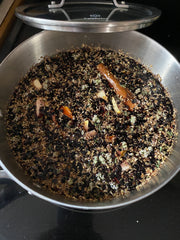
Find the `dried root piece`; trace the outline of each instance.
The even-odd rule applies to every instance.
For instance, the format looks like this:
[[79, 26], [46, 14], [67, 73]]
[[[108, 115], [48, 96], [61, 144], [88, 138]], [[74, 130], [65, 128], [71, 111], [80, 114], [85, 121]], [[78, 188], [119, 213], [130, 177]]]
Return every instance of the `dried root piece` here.
[[122, 172], [127, 171], [131, 168], [130, 164], [126, 161], [124, 161], [121, 165]]
[[119, 109], [117, 104], [113, 96], [112, 99], [112, 103], [114, 111], [118, 114], [122, 113], [121, 112], [120, 109]]
[[89, 120], [85, 120], [84, 123], [84, 130], [87, 132], [89, 128]]
[[33, 82], [34, 87], [38, 89], [39, 91], [42, 87], [42, 85], [39, 80], [39, 79], [35, 79]]
[[87, 140], [91, 139], [95, 137], [97, 133], [96, 130], [92, 130], [85, 133], [85, 139]]
[[100, 98], [104, 99], [107, 103], [108, 99], [106, 95], [104, 90], [100, 90], [97, 94], [97, 97]]
[[41, 108], [45, 106], [45, 103], [43, 99], [39, 97], [38, 97], [36, 101], [36, 113], [37, 117], [40, 117], [41, 116], [40, 109]]

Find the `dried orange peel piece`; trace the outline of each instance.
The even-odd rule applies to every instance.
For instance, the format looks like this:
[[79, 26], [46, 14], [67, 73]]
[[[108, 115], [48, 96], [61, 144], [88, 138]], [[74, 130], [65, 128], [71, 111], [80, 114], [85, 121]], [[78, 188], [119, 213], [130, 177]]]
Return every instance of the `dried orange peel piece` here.
[[74, 118], [71, 111], [68, 106], [63, 106], [60, 108], [63, 112], [63, 114], [71, 119], [75, 119]]
[[125, 102], [123, 103], [129, 107], [129, 110], [133, 111], [134, 107], [135, 109], [136, 104], [135, 104], [130, 100], [134, 99], [134, 96], [132, 92], [131, 92], [126, 88], [120, 85], [119, 81], [115, 78], [111, 72], [104, 66], [105, 65], [101, 63], [97, 65], [97, 68], [99, 71], [106, 79], [109, 83], [114, 89], [117, 95], [121, 96]]

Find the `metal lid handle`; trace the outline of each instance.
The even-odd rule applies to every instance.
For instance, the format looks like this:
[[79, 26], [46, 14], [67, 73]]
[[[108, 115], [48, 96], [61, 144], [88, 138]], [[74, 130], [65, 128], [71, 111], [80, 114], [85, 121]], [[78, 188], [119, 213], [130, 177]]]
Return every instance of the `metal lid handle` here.
[[[52, 8], [50, 9], [55, 8], [62, 8], [64, 6], [65, 2], [65, 0], [62, 0], [58, 3], [55, 2], [57, 1], [51, 1], [51, 4], [48, 5], [48, 8]], [[125, 5], [125, 1], [121, 1], [120, 5], [117, 0], [112, 0], [113, 3], [115, 7], [123, 7], [121, 6]]]

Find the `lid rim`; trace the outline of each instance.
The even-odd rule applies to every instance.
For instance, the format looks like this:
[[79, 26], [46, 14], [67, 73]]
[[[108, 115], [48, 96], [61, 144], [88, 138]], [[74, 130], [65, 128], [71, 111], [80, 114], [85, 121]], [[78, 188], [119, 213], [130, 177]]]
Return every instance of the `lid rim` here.
[[[105, 21], [107, 20], [101, 21], [97, 21], [94, 17], [94, 21], [93, 19], [83, 19], [86, 21], [80, 20], [71, 20], [69, 21], [49, 19], [42, 18], [42, 17], [38, 18], [34, 16], [29, 16], [25, 11], [33, 6], [42, 6], [42, 4], [38, 4], [36, 3], [35, 5], [31, 4], [19, 6], [16, 10], [15, 14], [19, 18], [24, 22], [29, 25], [43, 29], [62, 31], [62, 29], [67, 32], [71, 31], [73, 31], [69, 29], [73, 28], [74, 31], [78, 32], [78, 31], [82, 32], [83, 30], [89, 32], [94, 30], [96, 32], [101, 29], [102, 30], [98, 32], [111, 32], [126, 31], [138, 29], [145, 27], [150, 25], [159, 18], [161, 14], [160, 10], [156, 8], [138, 4], [130, 4], [126, 3], [126, 5], [130, 6], [134, 6], [145, 7], [153, 13], [149, 16], [146, 16], [142, 18], [138, 18], [134, 20], [125, 20], [117, 21], [113, 20]], [[114, 5], [111, 3], [104, 3], [100, 2], [94, 3], [96, 2], [93, 2], [85, 4], [99, 4]], [[66, 5], [70, 4], [71, 3], [66, 3]], [[79, 3], [75, 3], [73, 4], [77, 4]], [[119, 8], [114, 8], [117, 9]]]
[[[125, 24], [127, 23], [131, 25], [131, 24], [133, 25], [135, 23], [141, 23], [142, 21], [142, 20], [128, 20], [119, 22], [113, 21], [105, 22], [95, 21], [85, 22], [72, 20], [72, 22], [67, 22], [59, 20], [54, 20], [39, 18], [35, 21], [33, 17], [27, 16], [25, 14], [23, 18], [21, 15], [22, 14], [16, 13], [16, 16], [22, 20], [32, 20], [32, 22], [43, 23], [43, 22], [48, 24], [49, 23], [51, 22], [57, 24], [59, 23], [63, 25], [71, 25], [73, 26], [77, 24], [86, 25], [91, 25], [92, 23], [98, 25], [102, 26], [105, 25], [105, 26], [110, 24], [111, 25], [115, 24], [114, 25], [114, 26], [119, 25], [119, 26], [123, 24], [121, 23]], [[159, 18], [159, 16], [156, 16], [152, 18], [148, 18], [148, 17], [143, 19], [143, 22], [144, 23], [151, 21], [152, 22]]]

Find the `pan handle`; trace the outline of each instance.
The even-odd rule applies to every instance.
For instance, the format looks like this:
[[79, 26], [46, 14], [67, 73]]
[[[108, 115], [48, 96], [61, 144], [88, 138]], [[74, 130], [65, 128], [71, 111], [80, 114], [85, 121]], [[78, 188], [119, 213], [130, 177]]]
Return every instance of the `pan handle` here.
[[5, 170], [0, 170], [0, 209], [11, 203], [12, 201], [25, 195], [27, 192], [14, 182], [8, 175]]

